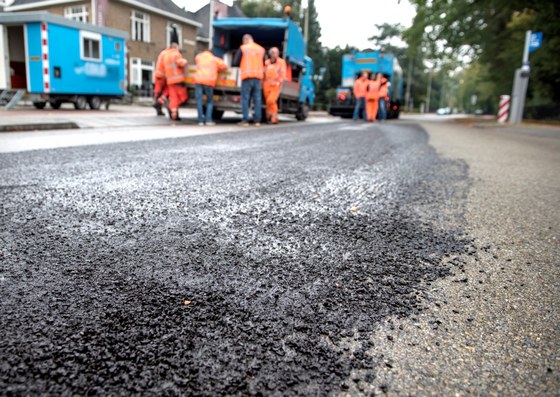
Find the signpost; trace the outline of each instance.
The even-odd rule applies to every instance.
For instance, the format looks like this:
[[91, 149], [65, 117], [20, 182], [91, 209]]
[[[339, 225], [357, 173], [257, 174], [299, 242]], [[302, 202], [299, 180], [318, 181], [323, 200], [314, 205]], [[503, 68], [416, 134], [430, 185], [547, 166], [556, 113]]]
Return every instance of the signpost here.
[[527, 90], [530, 72], [529, 55], [531, 52], [541, 47], [543, 38], [543, 34], [540, 32], [527, 31], [526, 34], [524, 50], [522, 63], [522, 67], [516, 70], [513, 85], [511, 107], [511, 111], [509, 121], [512, 124], [519, 124], [522, 120], [526, 94]]

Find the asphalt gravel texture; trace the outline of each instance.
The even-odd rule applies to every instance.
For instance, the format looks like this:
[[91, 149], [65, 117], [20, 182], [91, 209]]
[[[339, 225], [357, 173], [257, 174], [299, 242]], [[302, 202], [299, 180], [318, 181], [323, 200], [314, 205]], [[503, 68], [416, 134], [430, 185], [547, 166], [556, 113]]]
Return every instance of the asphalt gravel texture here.
[[423, 313], [426, 291], [432, 281], [453, 276], [479, 248], [463, 228], [466, 200], [472, 182], [465, 161], [442, 158], [429, 144], [427, 132], [412, 124], [369, 126], [364, 124], [334, 123], [255, 129], [219, 135], [5, 154], [0, 157], [0, 358], [0, 389], [4, 395], [321, 395], [347, 393], [357, 382], [372, 383], [385, 361], [367, 354], [374, 344], [369, 334], [387, 319], [405, 319]]

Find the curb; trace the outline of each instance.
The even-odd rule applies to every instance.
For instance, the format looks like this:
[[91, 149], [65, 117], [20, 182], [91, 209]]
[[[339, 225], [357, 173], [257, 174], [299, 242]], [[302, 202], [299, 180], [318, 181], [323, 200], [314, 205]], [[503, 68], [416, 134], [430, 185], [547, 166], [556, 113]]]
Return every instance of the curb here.
[[17, 132], [28, 131], [47, 130], [70, 129], [77, 129], [81, 128], [76, 123], [72, 122], [57, 122], [55, 123], [38, 123], [18, 124], [0, 125], [0, 132]]

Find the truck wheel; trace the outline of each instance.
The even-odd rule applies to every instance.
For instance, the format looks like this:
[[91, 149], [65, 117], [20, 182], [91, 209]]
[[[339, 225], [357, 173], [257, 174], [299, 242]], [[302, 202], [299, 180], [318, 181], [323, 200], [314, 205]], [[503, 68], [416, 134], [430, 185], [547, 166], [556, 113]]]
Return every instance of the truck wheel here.
[[300, 104], [300, 107], [296, 113], [296, 115], [295, 116], [298, 121], [302, 121], [306, 119], [308, 117], [309, 111], [309, 105], [306, 103], [302, 103], [304, 104]]
[[85, 96], [77, 96], [74, 103], [74, 106], [76, 110], [85, 110], [87, 107], [88, 102]]
[[222, 119], [224, 113], [225, 112], [221, 110], [217, 110], [213, 109], [212, 113], [212, 117], [214, 121], [218, 121]]
[[36, 109], [40, 109], [40, 110], [45, 108], [46, 104], [46, 102], [33, 102], [33, 104]]
[[90, 109], [95, 110], [99, 110], [101, 106], [102, 102], [99, 96], [94, 96], [90, 98], [89, 98], [88, 102]]
[[51, 108], [56, 110], [59, 109], [60, 109], [62, 103], [59, 101], [56, 100], [54, 101], [49, 102]]

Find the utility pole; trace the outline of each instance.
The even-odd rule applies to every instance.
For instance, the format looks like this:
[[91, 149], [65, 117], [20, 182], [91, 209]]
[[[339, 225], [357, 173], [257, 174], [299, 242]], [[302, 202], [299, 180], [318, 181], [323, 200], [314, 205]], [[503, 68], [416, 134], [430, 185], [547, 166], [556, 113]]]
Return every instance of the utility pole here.
[[209, 35], [209, 50], [212, 51], [213, 49], [214, 42], [213, 21], [214, 23], [215, 2], [214, 0], [210, 0], [209, 7]]
[[[311, 0], [306, 0], [305, 3], [305, 12], [304, 31], [304, 38], [306, 46], [307, 49], [307, 47], [309, 35], [309, 1]], [[303, 6], [303, 1], [302, 4]]]
[[410, 111], [412, 110], [410, 104], [411, 87], [412, 83], [412, 71], [414, 64], [414, 57], [410, 56], [408, 64], [407, 79], [406, 83], [405, 102], [405, 107]]

